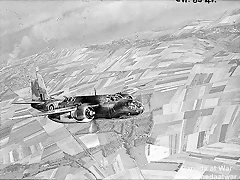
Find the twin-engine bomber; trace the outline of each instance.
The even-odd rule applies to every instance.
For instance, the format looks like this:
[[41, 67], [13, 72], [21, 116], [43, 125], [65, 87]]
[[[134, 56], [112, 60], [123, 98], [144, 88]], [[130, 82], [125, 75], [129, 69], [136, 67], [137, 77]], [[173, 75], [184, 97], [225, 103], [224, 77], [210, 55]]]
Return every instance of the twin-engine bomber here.
[[38, 72], [36, 69], [36, 79], [31, 81], [32, 101], [30, 102], [16, 102], [12, 104], [31, 104], [32, 107], [42, 112], [35, 115], [22, 116], [11, 118], [13, 119], [17, 119], [25, 117], [30, 117], [47, 116], [49, 119], [59, 123], [85, 123], [90, 122], [95, 123], [95, 119], [127, 118], [133, 116], [138, 115], [143, 113], [144, 109], [143, 105], [138, 101], [133, 99], [132, 96], [126, 93], [118, 92], [120, 93], [101, 95], [97, 95], [95, 90], [95, 95], [81, 96], [76, 96], [68, 97], [64, 96], [64, 99], [58, 99], [54, 97], [63, 93], [65, 91], [58, 92], [51, 95], [48, 94], [44, 81], [42, 77]]

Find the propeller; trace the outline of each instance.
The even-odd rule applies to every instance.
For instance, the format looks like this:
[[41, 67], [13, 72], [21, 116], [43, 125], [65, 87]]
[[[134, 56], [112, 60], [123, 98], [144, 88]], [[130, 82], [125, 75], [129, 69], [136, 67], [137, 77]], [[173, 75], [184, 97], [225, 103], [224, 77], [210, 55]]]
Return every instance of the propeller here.
[[97, 120], [93, 120], [90, 122], [89, 133], [97, 133], [99, 131], [99, 127], [96, 121]]

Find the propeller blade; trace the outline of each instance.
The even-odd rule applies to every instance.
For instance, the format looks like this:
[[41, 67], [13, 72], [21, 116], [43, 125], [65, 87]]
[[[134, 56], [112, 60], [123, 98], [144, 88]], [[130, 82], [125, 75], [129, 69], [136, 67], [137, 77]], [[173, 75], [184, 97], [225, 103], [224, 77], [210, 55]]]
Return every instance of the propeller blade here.
[[99, 128], [96, 122], [96, 120], [92, 120], [90, 123], [89, 132], [92, 133], [97, 133], [99, 130]]

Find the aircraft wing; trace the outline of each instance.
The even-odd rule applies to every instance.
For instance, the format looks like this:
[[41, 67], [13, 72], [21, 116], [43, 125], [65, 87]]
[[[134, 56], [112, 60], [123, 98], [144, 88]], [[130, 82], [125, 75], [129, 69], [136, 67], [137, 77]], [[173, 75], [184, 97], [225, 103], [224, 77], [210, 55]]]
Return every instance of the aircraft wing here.
[[72, 107], [68, 108], [64, 108], [58, 109], [51, 111], [43, 113], [36, 114], [32, 114], [20, 116], [11, 118], [9, 119], [14, 120], [24, 118], [37, 117], [50, 115], [57, 114], [63, 114], [76, 110], [76, 107]]

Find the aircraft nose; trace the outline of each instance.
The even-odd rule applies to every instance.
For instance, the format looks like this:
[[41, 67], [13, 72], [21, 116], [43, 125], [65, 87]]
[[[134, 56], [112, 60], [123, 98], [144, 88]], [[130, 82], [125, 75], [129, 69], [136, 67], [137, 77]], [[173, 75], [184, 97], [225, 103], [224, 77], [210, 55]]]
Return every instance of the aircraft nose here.
[[136, 112], [139, 114], [142, 114], [144, 111], [144, 107], [142, 103], [138, 101], [135, 101]]
[[143, 104], [140, 103], [140, 105], [139, 109], [140, 113], [143, 113], [145, 109], [144, 108]]
[[140, 107], [141, 113], [143, 113], [145, 109], [144, 109], [143, 105]]

